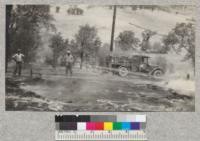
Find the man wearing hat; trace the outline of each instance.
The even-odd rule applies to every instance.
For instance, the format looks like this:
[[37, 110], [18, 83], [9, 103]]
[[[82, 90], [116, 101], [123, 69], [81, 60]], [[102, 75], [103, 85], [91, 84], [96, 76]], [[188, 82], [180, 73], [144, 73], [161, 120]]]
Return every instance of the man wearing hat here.
[[12, 57], [15, 62], [16, 62], [16, 66], [13, 74], [16, 75], [18, 72], [18, 76], [21, 76], [22, 62], [23, 64], [24, 55], [22, 54], [20, 49], [18, 49], [16, 55], [15, 53]]
[[72, 68], [73, 62], [74, 60], [70, 50], [67, 50], [67, 52], [65, 56], [66, 72], [67, 76], [70, 71], [70, 75], [72, 75]]

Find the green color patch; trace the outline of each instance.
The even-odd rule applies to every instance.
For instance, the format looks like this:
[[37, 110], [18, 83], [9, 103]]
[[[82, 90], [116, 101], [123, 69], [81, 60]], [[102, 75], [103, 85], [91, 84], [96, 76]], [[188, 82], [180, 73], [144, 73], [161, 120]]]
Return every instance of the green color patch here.
[[121, 130], [122, 129], [122, 125], [121, 122], [114, 122], [113, 125], [113, 130]]

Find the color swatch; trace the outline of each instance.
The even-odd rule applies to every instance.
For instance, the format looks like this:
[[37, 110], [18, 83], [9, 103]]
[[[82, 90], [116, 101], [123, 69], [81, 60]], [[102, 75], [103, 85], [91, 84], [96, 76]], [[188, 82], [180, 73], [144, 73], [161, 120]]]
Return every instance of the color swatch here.
[[[71, 115], [66, 115], [62, 116], [57, 116], [55, 117], [56, 127], [57, 130], [92, 130], [90, 131], [97, 130], [102, 130], [106, 131], [117, 130], [142, 130], [146, 128], [146, 123], [145, 121], [146, 119], [147, 118], [140, 115], [138, 117], [136, 116], [123, 116], [119, 118], [119, 117], [111, 115], [92, 115], [94, 116], [84, 115], [79, 116]], [[130, 118], [132, 118], [132, 122], [131, 120]], [[124, 119], [124, 120], [122, 119], [123, 117]]]

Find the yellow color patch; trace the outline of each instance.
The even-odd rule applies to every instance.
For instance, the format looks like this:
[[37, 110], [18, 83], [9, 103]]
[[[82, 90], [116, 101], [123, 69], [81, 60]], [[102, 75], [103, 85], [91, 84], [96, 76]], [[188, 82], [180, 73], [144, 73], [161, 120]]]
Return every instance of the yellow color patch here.
[[104, 122], [104, 130], [113, 130], [113, 123], [111, 122]]

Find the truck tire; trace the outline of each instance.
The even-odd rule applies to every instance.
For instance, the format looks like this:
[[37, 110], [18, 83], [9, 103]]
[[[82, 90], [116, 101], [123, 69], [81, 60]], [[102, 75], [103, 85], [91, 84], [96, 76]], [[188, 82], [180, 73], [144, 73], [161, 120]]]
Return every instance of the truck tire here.
[[156, 77], [160, 77], [164, 75], [162, 74], [164, 74], [162, 70], [158, 69], [154, 71], [153, 71], [152, 75]]
[[121, 67], [123, 66], [119, 67], [119, 75], [123, 77], [128, 75], [128, 69], [125, 67]]

